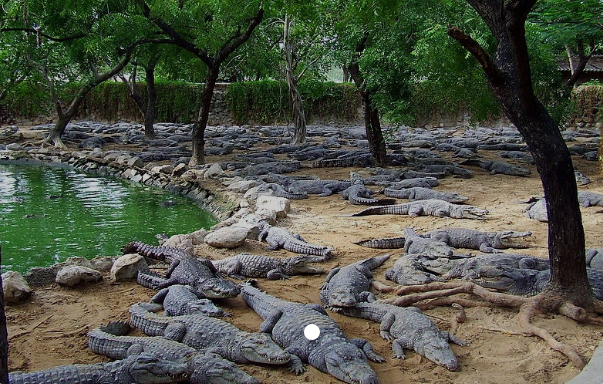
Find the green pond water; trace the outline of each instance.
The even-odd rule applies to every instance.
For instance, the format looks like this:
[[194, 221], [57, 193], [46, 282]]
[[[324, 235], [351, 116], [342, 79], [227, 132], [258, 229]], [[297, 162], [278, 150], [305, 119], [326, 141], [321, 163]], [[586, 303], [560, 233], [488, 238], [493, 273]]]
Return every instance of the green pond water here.
[[173, 235], [192, 232], [201, 228], [208, 228], [217, 222], [210, 213], [199, 208], [192, 200], [157, 189], [116, 179], [85, 174], [70, 168], [49, 166], [0, 163], [0, 240], [2, 255], [2, 273], [11, 270], [23, 272], [34, 266], [48, 266], [72, 256], [88, 257], [120, 255], [120, 249], [129, 241], [135, 240], [157, 245], [157, 234]]

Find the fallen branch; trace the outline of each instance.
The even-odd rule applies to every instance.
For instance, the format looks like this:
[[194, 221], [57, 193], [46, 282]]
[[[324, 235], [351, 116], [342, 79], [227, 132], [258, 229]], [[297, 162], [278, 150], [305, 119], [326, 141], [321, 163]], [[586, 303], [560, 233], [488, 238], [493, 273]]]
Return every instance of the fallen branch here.
[[[555, 312], [580, 322], [586, 322], [596, 324], [603, 324], [603, 320], [592, 316], [585, 309], [566, 301], [562, 298], [543, 293], [529, 298], [495, 292], [491, 291], [472, 282], [434, 282], [422, 285], [406, 286], [399, 287], [395, 292], [399, 297], [378, 301], [401, 306], [415, 305], [421, 308], [455, 304], [463, 307], [480, 306], [499, 306], [519, 309], [516, 318], [524, 334], [539, 337], [544, 340], [554, 349], [566, 355], [575, 366], [581, 369], [586, 365], [574, 348], [557, 340], [547, 331], [531, 323], [532, 319], [539, 314]], [[595, 300], [592, 307], [596, 313], [603, 313], [603, 305], [601, 301]], [[461, 293], [475, 295], [481, 300], [451, 297]], [[456, 314], [462, 318], [462, 314]]]

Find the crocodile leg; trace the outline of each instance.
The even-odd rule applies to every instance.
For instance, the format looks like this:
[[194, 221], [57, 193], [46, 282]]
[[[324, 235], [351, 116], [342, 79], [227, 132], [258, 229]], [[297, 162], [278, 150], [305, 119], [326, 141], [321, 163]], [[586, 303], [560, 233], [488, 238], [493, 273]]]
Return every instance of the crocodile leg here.
[[381, 356], [374, 351], [372, 345], [367, 340], [360, 338], [352, 339], [350, 341], [363, 351], [367, 358], [371, 361], [379, 363], [387, 361]]

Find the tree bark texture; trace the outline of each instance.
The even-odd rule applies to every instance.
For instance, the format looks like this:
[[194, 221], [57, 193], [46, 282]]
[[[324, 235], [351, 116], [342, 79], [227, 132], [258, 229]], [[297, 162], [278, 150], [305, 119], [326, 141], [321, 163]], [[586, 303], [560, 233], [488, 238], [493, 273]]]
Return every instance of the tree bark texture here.
[[303, 107], [303, 101], [298, 89], [298, 84], [299, 78], [295, 76], [295, 67], [294, 52], [295, 48], [290, 39], [290, 29], [291, 21], [288, 16], [285, 16], [283, 32], [284, 49], [286, 64], [286, 82], [287, 80], [289, 94], [292, 105], [292, 113], [294, 125], [294, 136], [292, 144], [300, 144], [305, 142], [307, 131], [305, 113]]
[[594, 42], [591, 42], [590, 47], [590, 53], [586, 54], [583, 40], [579, 39], [577, 42], [578, 64], [574, 67], [573, 65], [571, 52], [568, 51], [568, 59], [570, 63], [571, 75], [569, 79], [567, 80], [565, 85], [569, 87], [574, 87], [577, 81], [584, 72], [585, 68], [593, 53], [595, 49]]
[[528, 50], [525, 37], [525, 19], [537, 0], [468, 0], [469, 4], [475, 9], [488, 26], [498, 43], [497, 50], [492, 57], [473, 39], [455, 27], [449, 29], [448, 34], [462, 44], [479, 62], [486, 76], [489, 85], [502, 107], [506, 115], [517, 128], [525, 140], [534, 158], [542, 183], [546, 200], [549, 224], [548, 237], [549, 258], [551, 263], [551, 277], [545, 293], [557, 295], [578, 305], [590, 306], [592, 302], [592, 294], [586, 273], [584, 230], [582, 224], [581, 214], [577, 198], [577, 189], [571, 156], [558, 127], [546, 110], [534, 94], [528, 58]]
[[378, 109], [371, 105], [371, 92], [365, 89], [363, 77], [359, 65], [358, 60], [365, 48], [366, 37], [357, 44], [354, 58], [347, 67], [347, 71], [350, 77], [354, 82], [360, 93], [363, 106], [365, 129], [370, 150], [373, 157], [378, 165], [382, 167], [387, 167], [387, 155], [386, 146], [381, 127], [379, 113]]
[[201, 97], [201, 103], [198, 116], [193, 126], [192, 150], [192, 155], [188, 166], [194, 167], [205, 163], [204, 154], [204, 149], [205, 145], [204, 134], [209, 118], [209, 113], [215, 87], [219, 73], [219, 66], [215, 67], [209, 67]]
[[147, 91], [147, 101], [144, 116], [145, 138], [146, 140], [150, 140], [155, 139], [154, 123], [155, 117], [155, 112], [157, 97], [157, 91], [155, 85], [155, 68], [157, 63], [158, 62], [154, 61], [145, 68], [145, 76]]

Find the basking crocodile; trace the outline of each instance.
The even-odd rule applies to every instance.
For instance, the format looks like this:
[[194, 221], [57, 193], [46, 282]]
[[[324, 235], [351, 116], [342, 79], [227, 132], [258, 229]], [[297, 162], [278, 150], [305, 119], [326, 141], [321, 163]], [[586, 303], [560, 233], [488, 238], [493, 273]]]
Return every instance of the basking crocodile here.
[[393, 340], [392, 347], [395, 358], [405, 359], [404, 348], [413, 350], [417, 353], [438, 364], [443, 366], [452, 371], [458, 369], [458, 361], [450, 347], [449, 341], [461, 346], [468, 344], [447, 331], [440, 331], [434, 323], [416, 307], [400, 307], [388, 304], [375, 302], [376, 303], [359, 303], [353, 307], [340, 308], [336, 311], [347, 316], [358, 317], [380, 323], [380, 335], [387, 340]]
[[444, 242], [452, 247], [459, 248], [475, 249], [485, 253], [491, 253], [500, 252], [499, 249], [516, 248], [527, 248], [527, 245], [517, 241], [517, 239], [523, 239], [533, 234], [529, 231], [522, 232], [507, 230], [509, 231], [485, 232], [477, 230], [462, 228], [443, 228], [426, 233], [421, 236]]
[[432, 238], [425, 238], [420, 236], [413, 228], [407, 227], [405, 230], [405, 239], [404, 251], [408, 254], [420, 254], [432, 257], [452, 257], [454, 249], [446, 243]]
[[153, 307], [147, 303], [138, 303], [130, 306], [131, 323], [144, 333], [150, 336], [162, 336], [172, 340], [178, 341], [196, 349], [206, 349], [236, 363], [256, 363], [278, 365], [287, 364], [291, 358], [290, 354], [282, 350], [266, 333], [251, 333], [243, 331], [229, 323], [218, 319], [197, 315], [186, 315], [170, 317], [164, 317], [152, 312]]
[[[401, 285], [410, 285], [425, 284], [434, 281], [442, 281], [444, 280], [439, 274], [429, 271], [426, 266], [434, 259], [428, 256], [419, 254], [404, 254], [396, 260], [392, 268], [385, 271], [385, 277], [386, 279], [397, 283]], [[450, 260], [444, 257], [435, 259], [436, 260]]]
[[438, 186], [439, 182], [437, 178], [433, 177], [420, 177], [418, 178], [412, 178], [406, 179], [390, 184], [389, 188], [396, 189], [402, 189], [416, 187], [430, 188]]
[[239, 384], [257, 384], [258, 380], [243, 371], [234, 363], [223, 358], [219, 355], [208, 351], [201, 351], [178, 342], [159, 336], [148, 337], [126, 336], [131, 327], [126, 323], [120, 322], [111, 322], [107, 326], [96, 328], [88, 333], [88, 345], [93, 352], [115, 359], [123, 359], [133, 355], [144, 353], [159, 358], [187, 364], [190, 384], [222, 384], [226, 383]]
[[381, 256], [368, 258], [340, 268], [336, 267], [329, 273], [320, 289], [319, 295], [322, 303], [327, 307], [346, 307], [353, 306], [357, 303], [365, 301], [371, 302], [376, 300], [374, 294], [369, 291], [373, 278], [372, 270], [376, 269], [389, 259], [390, 255], [388, 254]]
[[259, 226], [260, 232], [258, 236], [258, 240], [261, 241], [265, 240], [268, 244], [268, 249], [275, 250], [282, 248], [295, 253], [322, 256], [326, 259], [331, 257], [332, 248], [324, 246], [312, 244], [307, 242], [298, 234], [293, 234], [282, 228], [272, 226], [265, 221], [261, 221]]
[[350, 201], [351, 204], [358, 205], [387, 205], [396, 203], [394, 199], [376, 199], [371, 197], [375, 192], [367, 188], [360, 182], [356, 182], [346, 189], [341, 192], [343, 198]]
[[395, 205], [370, 207], [354, 214], [350, 216], [380, 215], [387, 214], [417, 216], [425, 216], [448, 217], [462, 219], [483, 219], [485, 215], [489, 213], [487, 210], [468, 205], [456, 205], [442, 200], [432, 199], [421, 200]]
[[530, 170], [526, 168], [501, 161], [489, 161], [474, 159], [470, 159], [461, 163], [461, 165], [474, 165], [478, 166], [483, 169], [489, 171], [491, 175], [498, 174], [502, 174], [514, 176], [527, 176], [531, 174]]
[[218, 307], [210, 300], [204, 297], [206, 296], [188, 285], [184, 285], [176, 284], [162, 289], [150, 299], [150, 302], [157, 303], [162, 305], [166, 316], [175, 316], [193, 314], [199, 314], [212, 317], [216, 317], [229, 316], [230, 314]]
[[[374, 352], [369, 342], [363, 339], [347, 339], [345, 335], [337, 323], [328, 316], [324, 308], [317, 304], [305, 304], [290, 302], [280, 299], [263, 292], [247, 283], [242, 285], [242, 298], [264, 321], [259, 329], [263, 332], [270, 332], [276, 342], [292, 354], [291, 363], [292, 370], [298, 374], [304, 371], [302, 362], [306, 362], [319, 370], [330, 374], [343, 382], [357, 384], [377, 384], [378, 380], [376, 374], [369, 365], [367, 359], [377, 362], [384, 362], [383, 358]], [[316, 325], [320, 331], [318, 338], [311, 340], [304, 335], [304, 331], [309, 324]]]
[[233, 282], [219, 277], [216, 273], [217, 271], [210, 260], [197, 258], [192, 254], [180, 249], [172, 247], [153, 246], [138, 242], [130, 242], [121, 251], [125, 253], [137, 252], [142, 255], [150, 258], [169, 262], [170, 266], [167, 271], [164, 278], [139, 272], [137, 280], [140, 284], [155, 289], [161, 289], [176, 284], [191, 285], [195, 290], [200, 292], [208, 298], [228, 298], [237, 296], [240, 291], [239, 286]]
[[586, 262], [588, 267], [599, 270], [603, 272], [603, 248], [595, 248], [591, 249], [586, 249]]
[[293, 180], [284, 187], [291, 193], [300, 194], [306, 193], [307, 194], [318, 194], [318, 196], [325, 197], [342, 191], [350, 187], [352, 184], [352, 180], [336, 180], [321, 179], [317, 180]]
[[155, 357], [148, 354], [140, 354], [118, 361], [105, 363], [65, 365], [34, 372], [13, 372], [9, 374], [9, 380], [11, 384], [129, 384], [133, 383], [142, 384], [167, 383], [182, 382], [187, 380], [189, 370], [186, 364]]
[[296, 200], [307, 199], [309, 194], [305, 193], [292, 193], [285, 190], [283, 186], [277, 183], [266, 183], [257, 187], [257, 192], [271, 191], [274, 196], [286, 198], [292, 200]]
[[394, 189], [390, 187], [384, 189], [383, 193], [387, 196], [402, 199], [407, 199], [411, 201], [433, 199], [443, 200], [452, 203], [465, 203], [469, 198], [454, 192], [448, 192], [436, 191], [429, 188], [419, 187], [414, 187], [402, 189]]
[[603, 194], [590, 191], [578, 191], [578, 200], [581, 206], [584, 207], [599, 206], [603, 206]]
[[351, 243], [370, 248], [381, 249], [392, 249], [403, 248], [405, 243], [405, 237], [394, 237], [390, 238], [368, 239], [353, 242]]
[[290, 275], [311, 274], [321, 274], [325, 272], [324, 269], [308, 265], [311, 263], [324, 261], [324, 258], [310, 255], [299, 255], [291, 257], [275, 257], [263, 255], [257, 255], [246, 253], [242, 253], [237, 255], [218, 260], [214, 260], [213, 263], [219, 272], [226, 274], [231, 277], [239, 279], [246, 277], [260, 277], [267, 278], [271, 280], [284, 279], [288, 279]]

